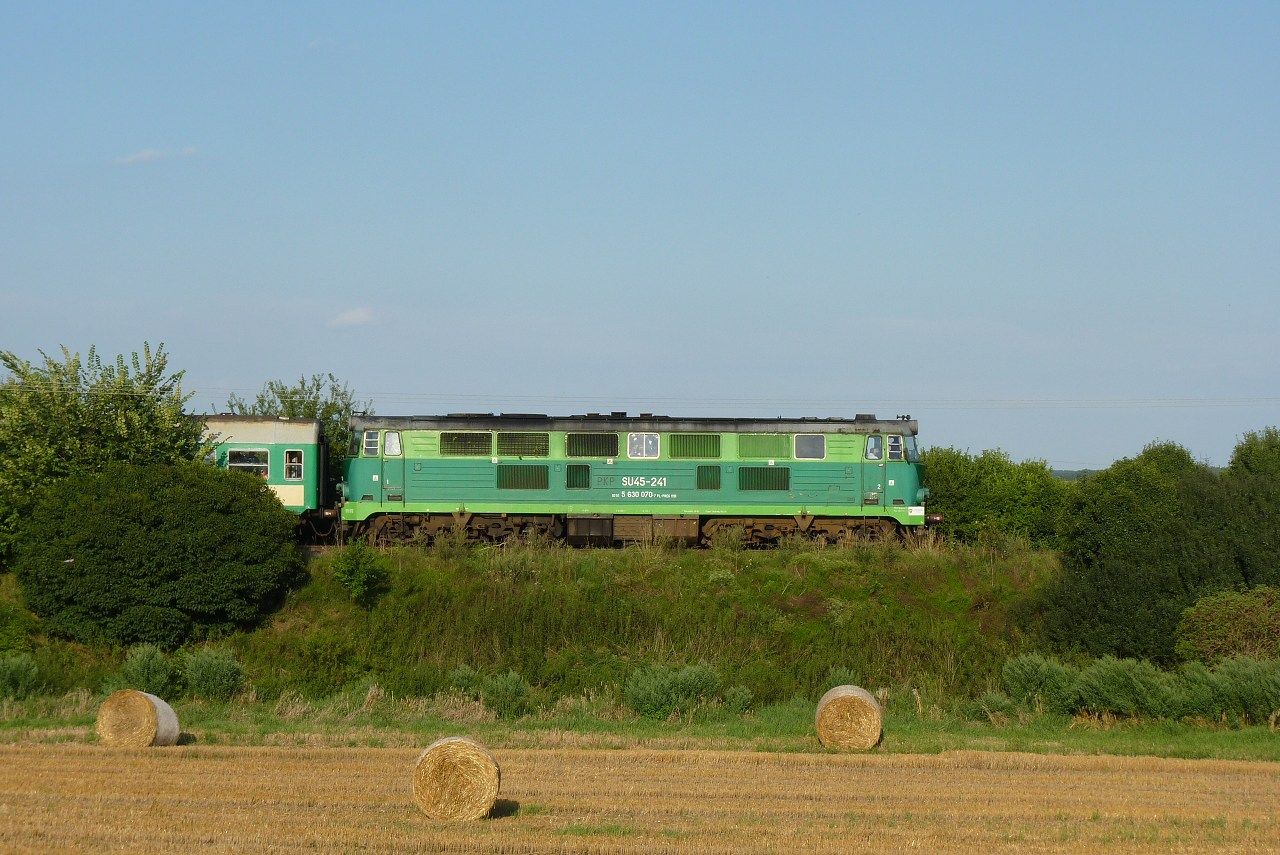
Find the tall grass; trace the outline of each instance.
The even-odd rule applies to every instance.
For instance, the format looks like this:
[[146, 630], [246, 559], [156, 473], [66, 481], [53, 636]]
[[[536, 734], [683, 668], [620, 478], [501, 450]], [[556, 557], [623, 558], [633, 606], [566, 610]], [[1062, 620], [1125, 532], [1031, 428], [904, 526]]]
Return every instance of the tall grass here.
[[450, 542], [431, 549], [394, 549], [383, 554], [390, 574], [382, 596], [366, 609], [355, 605], [333, 572], [334, 555], [312, 565], [312, 578], [268, 627], [233, 640], [251, 681], [268, 696], [293, 688], [315, 698], [370, 678], [398, 696], [424, 696], [453, 687], [450, 674], [463, 665], [491, 678], [514, 673], [552, 700], [605, 690], [620, 694], [632, 673], [650, 666], [678, 667], [704, 662], [715, 669], [724, 684], [765, 703], [822, 693], [833, 668], [857, 674], [866, 685], [914, 685], [935, 696], [962, 694], [991, 686], [1004, 659], [1027, 648], [1028, 641], [1013, 617], [1055, 566], [1052, 554], [1019, 548], [999, 552], [960, 547], [834, 549], [793, 542], [773, 550], [748, 550], [729, 542], [704, 551], [649, 546], [612, 550], [579, 550], [542, 542], [480, 547]]

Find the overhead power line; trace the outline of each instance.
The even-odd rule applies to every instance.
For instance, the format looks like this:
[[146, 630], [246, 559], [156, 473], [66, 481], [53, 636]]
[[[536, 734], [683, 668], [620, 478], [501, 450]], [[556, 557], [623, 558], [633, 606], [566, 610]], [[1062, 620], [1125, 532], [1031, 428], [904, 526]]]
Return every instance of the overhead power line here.
[[[559, 407], [598, 407], [611, 410], [626, 406], [688, 408], [750, 407], [766, 410], [788, 409], [794, 411], [824, 409], [842, 411], [864, 410], [878, 407], [903, 410], [982, 410], [1061, 409], [1066, 410], [1243, 407], [1280, 407], [1280, 397], [1223, 397], [1015, 398], [935, 398], [919, 397], [797, 398], [746, 396], [657, 396], [630, 394], [611, 395], [523, 394], [460, 392], [373, 391], [357, 393], [360, 400], [371, 399], [380, 406], [387, 404], [473, 406], [488, 409], [511, 406], [552, 408]], [[198, 399], [210, 396], [225, 398], [233, 394], [244, 396], [251, 401], [260, 388], [204, 386], [172, 390]], [[146, 396], [154, 394], [156, 390], [136, 389], [94, 389], [75, 391], [82, 396]], [[22, 385], [32, 392], [46, 392], [70, 388], [65, 384], [28, 382]]]

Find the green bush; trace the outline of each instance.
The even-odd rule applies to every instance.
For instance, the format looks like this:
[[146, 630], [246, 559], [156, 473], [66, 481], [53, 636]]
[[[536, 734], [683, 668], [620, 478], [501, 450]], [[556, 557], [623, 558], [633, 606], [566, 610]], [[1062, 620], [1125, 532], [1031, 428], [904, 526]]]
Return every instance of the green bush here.
[[1257, 659], [1280, 659], [1280, 588], [1260, 586], [1247, 591], [1225, 591], [1200, 598], [1183, 612], [1177, 628], [1176, 653], [1183, 659], [1214, 663], [1230, 657], [1247, 657]]
[[189, 639], [218, 637], [255, 624], [279, 605], [287, 588], [301, 577], [301, 560], [293, 538], [296, 521], [258, 477], [194, 464], [146, 466], [114, 465], [100, 472], [72, 476], [48, 485], [18, 529], [16, 572], [27, 605], [44, 620], [48, 633], [90, 643], [151, 643], [170, 648]]
[[1213, 670], [1219, 681], [1220, 691], [1225, 711], [1235, 713], [1255, 723], [1267, 722], [1272, 713], [1280, 711], [1280, 661], [1261, 661], [1240, 657], [1224, 660]]
[[1003, 451], [989, 450], [976, 455], [954, 448], [933, 448], [921, 453], [922, 479], [930, 491], [929, 511], [943, 514], [942, 532], [969, 543], [989, 541], [994, 537], [1021, 536], [1043, 546], [1055, 543], [1059, 517], [1074, 489], [1073, 483], [1057, 479], [1044, 461], [1013, 462]]
[[1017, 713], [1017, 705], [1013, 699], [1001, 692], [986, 692], [970, 704], [969, 708], [965, 710], [967, 718], [980, 721], [985, 719], [994, 722], [998, 721], [998, 717], [1009, 717]]
[[455, 688], [473, 698], [481, 701], [500, 718], [517, 718], [534, 710], [532, 686], [516, 671], [509, 671], [501, 675], [484, 675], [469, 666], [463, 665], [450, 672], [449, 681]]
[[14, 655], [0, 656], [0, 698], [22, 699], [36, 694], [44, 688], [39, 668], [30, 654], [21, 653]]
[[753, 700], [753, 693], [744, 685], [735, 685], [725, 689], [722, 695], [723, 704], [728, 711], [741, 714], [746, 712], [751, 708]]
[[179, 697], [184, 689], [182, 669], [163, 651], [154, 645], [142, 644], [134, 647], [129, 651], [118, 678], [111, 687], [134, 689], [149, 693], [167, 700]]
[[228, 701], [242, 688], [244, 681], [243, 669], [232, 653], [214, 648], [203, 648], [186, 653], [183, 659], [183, 671], [188, 694], [193, 697], [217, 701]]
[[1178, 709], [1177, 686], [1170, 674], [1145, 661], [1104, 657], [1081, 669], [1075, 688], [1081, 710], [1097, 714], [1108, 713], [1120, 716], [1162, 718], [1176, 713]]
[[1001, 670], [1002, 682], [1007, 693], [1016, 702], [1030, 706], [1038, 699], [1046, 711], [1062, 714], [1072, 713], [1077, 708], [1076, 685], [1078, 674], [1076, 670], [1053, 659], [1034, 654], [1026, 654], [1006, 660]]
[[705, 663], [675, 668], [653, 665], [633, 671], [627, 680], [624, 689], [624, 701], [636, 713], [649, 718], [665, 719], [674, 714], [685, 714], [717, 697], [720, 681], [719, 672]]
[[21, 652], [30, 649], [30, 638], [38, 629], [39, 621], [33, 614], [15, 604], [0, 601], [0, 653]]
[[1096, 656], [1121, 656], [1163, 661], [1173, 660], [1176, 628], [1183, 611], [1202, 594], [1240, 586], [1243, 580], [1226, 533], [1228, 513], [1223, 485], [1216, 474], [1173, 443], [1148, 446], [1137, 458], [1120, 460], [1108, 469], [1083, 479], [1064, 519], [1062, 574], [1046, 596], [1044, 616], [1046, 634], [1063, 650], [1081, 649]]
[[384, 556], [362, 541], [355, 541], [338, 552], [331, 565], [335, 576], [356, 603], [366, 608], [370, 608], [388, 587], [389, 575], [388, 562]]

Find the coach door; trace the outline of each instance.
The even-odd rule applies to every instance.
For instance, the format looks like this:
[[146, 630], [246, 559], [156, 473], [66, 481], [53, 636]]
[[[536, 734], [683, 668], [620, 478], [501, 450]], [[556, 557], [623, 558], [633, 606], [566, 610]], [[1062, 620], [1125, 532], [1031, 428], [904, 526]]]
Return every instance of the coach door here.
[[867, 435], [863, 456], [862, 505], [866, 508], [881, 508], [885, 505], [886, 471], [885, 467], [886, 449], [885, 437], [877, 434]]
[[405, 499], [405, 466], [400, 431], [385, 431], [383, 438], [383, 449], [381, 478], [382, 484], [382, 499], [384, 504], [403, 504]]

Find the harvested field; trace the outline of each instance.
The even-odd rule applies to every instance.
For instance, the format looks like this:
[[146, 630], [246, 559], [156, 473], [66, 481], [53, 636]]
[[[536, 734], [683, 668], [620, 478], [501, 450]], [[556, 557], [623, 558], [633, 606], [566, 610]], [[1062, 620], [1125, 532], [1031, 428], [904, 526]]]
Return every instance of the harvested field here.
[[845, 755], [651, 750], [509, 749], [492, 752], [503, 770], [496, 818], [464, 823], [432, 822], [414, 807], [409, 786], [418, 750], [183, 746], [157, 751], [130, 751], [91, 745], [0, 745], [0, 850], [295, 851], [300, 849], [465, 852], [609, 852], [878, 851], [1129, 852], [1280, 851], [1280, 763], [956, 752], [940, 755]]

